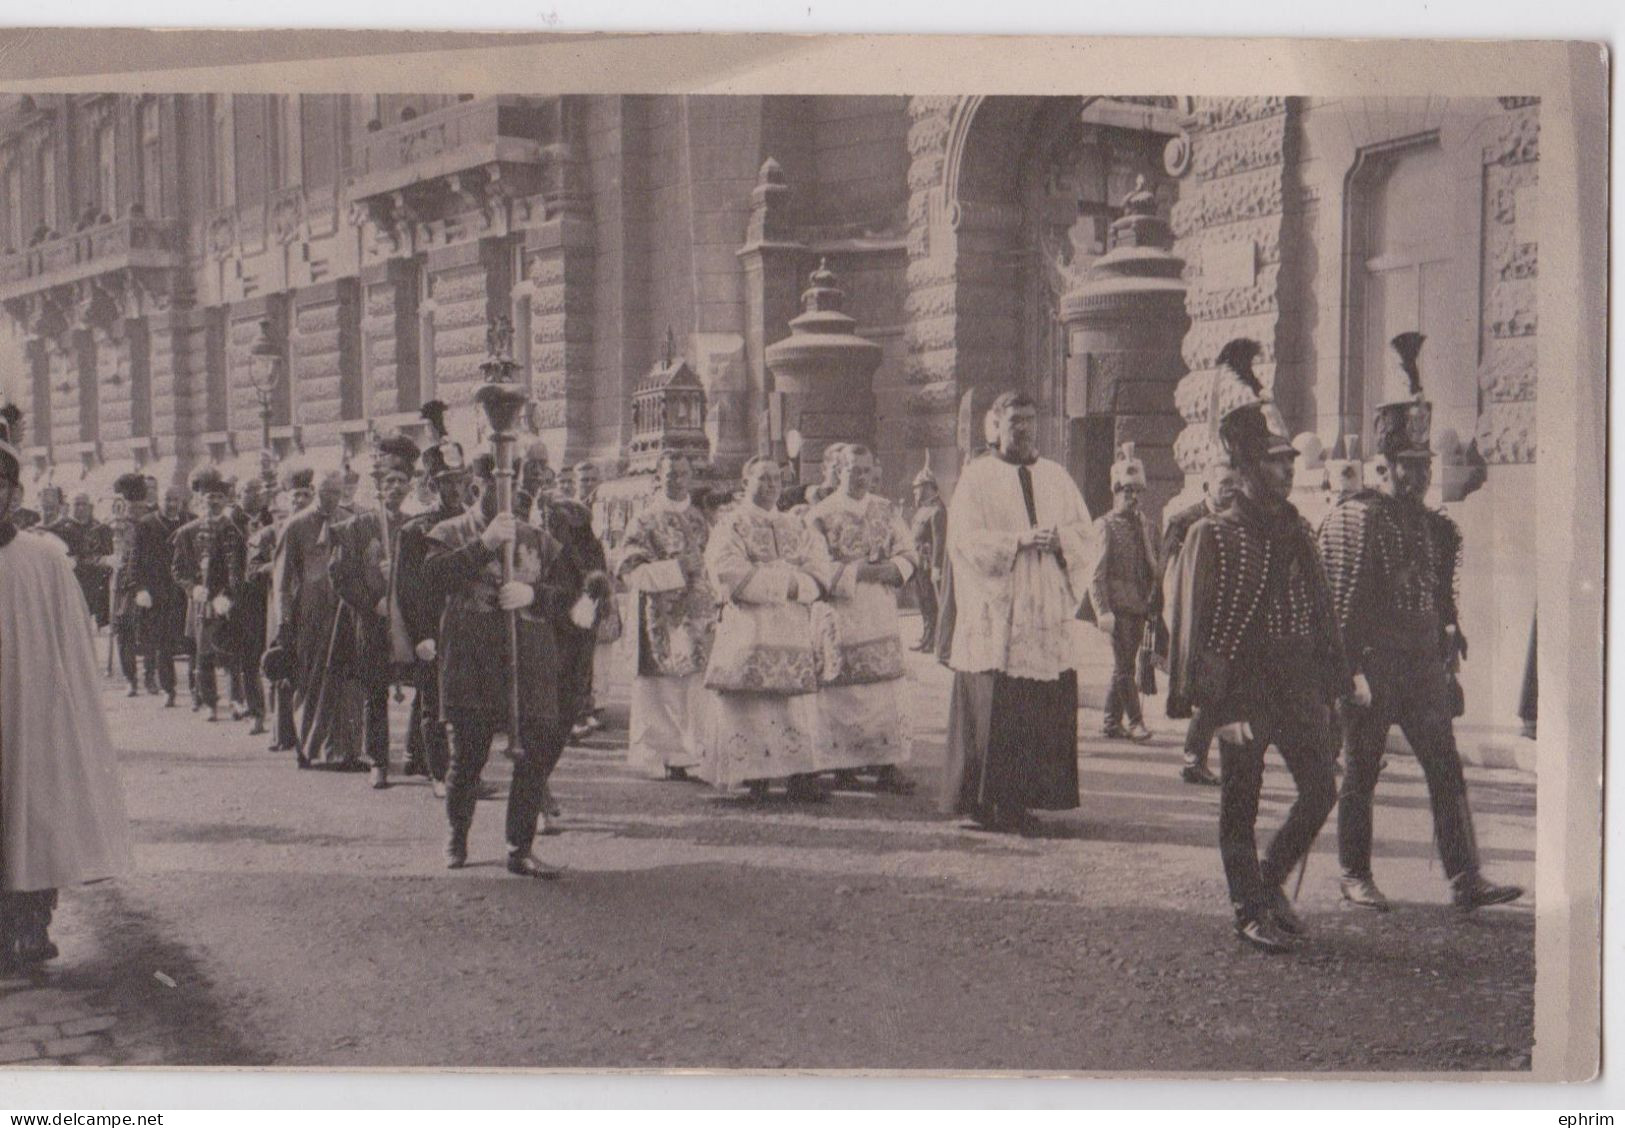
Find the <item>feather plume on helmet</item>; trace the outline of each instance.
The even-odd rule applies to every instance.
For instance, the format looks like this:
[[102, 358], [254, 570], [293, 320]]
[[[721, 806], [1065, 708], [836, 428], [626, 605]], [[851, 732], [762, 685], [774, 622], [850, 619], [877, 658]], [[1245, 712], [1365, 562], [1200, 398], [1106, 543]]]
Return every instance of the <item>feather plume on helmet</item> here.
[[1296, 457], [1298, 452], [1286, 435], [1278, 410], [1268, 397], [1254, 369], [1254, 362], [1263, 351], [1258, 342], [1248, 338], [1236, 338], [1227, 343], [1217, 357], [1218, 369], [1215, 373], [1210, 398], [1208, 416], [1210, 437], [1217, 448], [1239, 465], [1257, 463], [1269, 458]]
[[461, 445], [451, 438], [446, 422], [447, 403], [436, 398], [425, 403], [420, 410], [420, 416], [427, 422], [433, 442], [422, 451], [422, 463], [427, 476], [437, 479], [445, 475], [459, 473], [465, 469], [464, 453]]
[[1390, 342], [1400, 374], [1404, 377], [1407, 394], [1376, 406], [1373, 419], [1374, 446], [1377, 454], [1389, 459], [1428, 459], [1432, 458], [1431, 437], [1431, 403], [1425, 400], [1418, 358], [1426, 335], [1413, 330], [1396, 335]]

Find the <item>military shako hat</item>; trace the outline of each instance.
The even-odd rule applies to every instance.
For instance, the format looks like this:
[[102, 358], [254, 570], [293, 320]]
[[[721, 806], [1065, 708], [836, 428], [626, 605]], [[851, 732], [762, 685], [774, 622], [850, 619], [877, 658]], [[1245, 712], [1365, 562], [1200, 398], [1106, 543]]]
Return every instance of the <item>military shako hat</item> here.
[[1399, 369], [1407, 379], [1409, 396], [1381, 404], [1375, 409], [1373, 423], [1375, 453], [1391, 459], [1428, 459], [1432, 458], [1431, 439], [1431, 403], [1425, 400], [1420, 377], [1418, 359], [1425, 337], [1423, 333], [1411, 331], [1396, 335], [1390, 343], [1397, 357]]

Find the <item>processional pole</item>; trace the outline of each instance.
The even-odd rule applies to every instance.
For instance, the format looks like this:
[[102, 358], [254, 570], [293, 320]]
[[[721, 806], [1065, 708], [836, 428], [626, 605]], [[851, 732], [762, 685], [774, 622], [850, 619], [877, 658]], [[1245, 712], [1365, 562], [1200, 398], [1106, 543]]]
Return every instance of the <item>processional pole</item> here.
[[[528, 392], [513, 379], [519, 366], [512, 356], [513, 327], [508, 317], [498, 317], [491, 322], [487, 333], [488, 357], [480, 366], [485, 380], [473, 397], [485, 416], [491, 433], [497, 513], [514, 514], [514, 454], [517, 438], [515, 424], [528, 399]], [[520, 736], [518, 611], [506, 611], [509, 662], [508, 689], [508, 742], [503, 754], [516, 761], [524, 755]], [[511, 541], [504, 546], [502, 558], [502, 580], [504, 584], [513, 581], [515, 570], [515, 544]]]

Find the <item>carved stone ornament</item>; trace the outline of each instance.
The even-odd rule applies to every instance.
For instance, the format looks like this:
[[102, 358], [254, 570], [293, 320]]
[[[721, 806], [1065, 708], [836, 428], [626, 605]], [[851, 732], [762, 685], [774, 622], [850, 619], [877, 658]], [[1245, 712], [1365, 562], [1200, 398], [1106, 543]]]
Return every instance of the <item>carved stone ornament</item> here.
[[205, 237], [205, 246], [210, 256], [217, 260], [223, 260], [229, 256], [238, 242], [237, 217], [235, 209], [223, 209], [212, 214], [206, 222]]
[[303, 190], [297, 187], [280, 191], [273, 196], [270, 205], [270, 227], [273, 239], [279, 244], [288, 245], [300, 239], [303, 235], [305, 220], [305, 200]]

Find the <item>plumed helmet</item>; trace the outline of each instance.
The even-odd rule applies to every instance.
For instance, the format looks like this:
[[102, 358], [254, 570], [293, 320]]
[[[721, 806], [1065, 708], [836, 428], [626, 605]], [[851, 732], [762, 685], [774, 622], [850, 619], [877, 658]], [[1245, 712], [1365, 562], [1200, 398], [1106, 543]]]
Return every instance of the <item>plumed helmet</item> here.
[[1419, 356], [1425, 337], [1421, 332], [1410, 331], [1395, 336], [1390, 343], [1397, 360], [1397, 366], [1405, 378], [1408, 396], [1381, 404], [1375, 409], [1373, 425], [1376, 453], [1390, 459], [1428, 459], [1432, 457], [1431, 440], [1431, 404], [1424, 398], [1419, 367]]
[[229, 489], [228, 483], [219, 470], [211, 466], [204, 466], [193, 472], [190, 481], [191, 489], [195, 492], [203, 495], [227, 493]]
[[1119, 447], [1110, 472], [1111, 487], [1115, 491], [1131, 486], [1143, 489], [1147, 485], [1144, 464], [1135, 454], [1135, 443], [1127, 442]]
[[381, 475], [390, 471], [397, 471], [409, 477], [414, 473], [419, 455], [419, 448], [409, 437], [402, 435], [395, 435], [384, 439], [378, 445], [374, 465], [375, 473]]
[[146, 483], [144, 477], [136, 472], [127, 472], [120, 475], [114, 482], [114, 492], [117, 497], [129, 502], [143, 502], [146, 498]]
[[[1279, 414], [1266, 396], [1252, 365], [1263, 350], [1258, 343], [1248, 338], [1236, 338], [1227, 343], [1218, 355], [1219, 370], [1215, 375], [1209, 414], [1210, 424], [1215, 426], [1217, 442], [1237, 464], [1255, 464], [1271, 457], [1296, 457], [1298, 452], [1277, 421]], [[1224, 401], [1233, 402], [1229, 410], [1221, 410]]]

